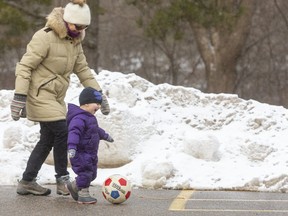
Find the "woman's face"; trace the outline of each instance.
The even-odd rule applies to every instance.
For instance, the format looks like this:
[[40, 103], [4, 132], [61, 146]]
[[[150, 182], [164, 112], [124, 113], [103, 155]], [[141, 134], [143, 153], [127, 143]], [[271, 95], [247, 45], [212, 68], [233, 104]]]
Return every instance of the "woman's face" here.
[[82, 31], [88, 28], [88, 26], [86, 25], [81, 25], [68, 23], [68, 26], [71, 31], [77, 33]]
[[[70, 37], [75, 38], [76, 38], [80, 36], [82, 31], [86, 31], [84, 30], [89, 26], [85, 25], [81, 25], [69, 23], [65, 22], [67, 28], [67, 32]], [[84, 33], [81, 34], [84, 35]]]

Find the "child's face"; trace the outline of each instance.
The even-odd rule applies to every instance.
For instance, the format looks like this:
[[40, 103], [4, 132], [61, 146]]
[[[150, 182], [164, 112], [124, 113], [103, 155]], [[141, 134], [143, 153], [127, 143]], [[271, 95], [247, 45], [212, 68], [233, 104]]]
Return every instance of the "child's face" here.
[[101, 105], [97, 103], [88, 103], [90, 104], [85, 104], [84, 109], [88, 112], [94, 115], [98, 109], [99, 110], [101, 107]]

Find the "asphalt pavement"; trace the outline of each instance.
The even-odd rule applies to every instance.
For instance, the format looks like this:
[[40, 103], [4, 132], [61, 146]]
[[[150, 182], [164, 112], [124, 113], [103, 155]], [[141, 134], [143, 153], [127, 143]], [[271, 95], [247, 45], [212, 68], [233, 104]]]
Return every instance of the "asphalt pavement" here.
[[44, 216], [48, 215], [55, 216], [113, 216], [173, 216], [229, 216], [288, 216], [288, 194], [284, 193], [271, 193], [251, 192], [229, 191], [214, 191], [174, 190], [161, 190], [133, 189], [130, 198], [125, 202], [121, 204], [112, 204], [105, 200], [101, 193], [101, 188], [97, 186], [90, 189], [91, 194], [99, 200], [96, 204], [79, 204], [73, 200], [71, 196], [60, 196], [56, 194], [56, 185], [47, 185], [53, 192], [48, 196], [32, 196], [34, 195], [21, 196], [17, 194], [15, 186], [0, 186], [0, 216]]

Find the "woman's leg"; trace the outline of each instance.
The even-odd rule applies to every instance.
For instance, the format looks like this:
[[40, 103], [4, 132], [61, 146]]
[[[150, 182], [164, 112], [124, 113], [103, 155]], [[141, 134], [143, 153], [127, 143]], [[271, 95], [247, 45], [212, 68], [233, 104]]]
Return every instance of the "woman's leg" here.
[[32, 151], [27, 163], [26, 169], [23, 174], [23, 180], [27, 181], [31, 181], [37, 177], [38, 173], [52, 148], [54, 139], [54, 135], [47, 126], [46, 123], [40, 123], [40, 139]]

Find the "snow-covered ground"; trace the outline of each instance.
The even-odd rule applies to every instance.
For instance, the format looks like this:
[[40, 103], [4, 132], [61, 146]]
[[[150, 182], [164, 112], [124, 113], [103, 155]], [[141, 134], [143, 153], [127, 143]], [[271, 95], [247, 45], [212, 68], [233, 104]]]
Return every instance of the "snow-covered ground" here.
[[[108, 98], [111, 108], [111, 113], [107, 116], [102, 115], [100, 111], [96, 113], [100, 126], [113, 136], [115, 143], [100, 141], [98, 178], [91, 183], [100, 186], [108, 176], [116, 173], [126, 176], [131, 182], [134, 187], [183, 189], [183, 188], [206, 189], [228, 189], [266, 191], [280, 191], [285, 192], [288, 188], [287, 180], [288, 146], [287, 138], [288, 128], [288, 110], [282, 107], [265, 104], [252, 100], [244, 100], [233, 94], [205, 94], [195, 89], [165, 84], [155, 85], [133, 74], [126, 75], [122, 73], [102, 70], [96, 77]], [[0, 165], [0, 185], [15, 185], [22, 175], [31, 151], [39, 139], [39, 125], [26, 119], [15, 121], [10, 117], [10, 105], [14, 91], [0, 90]], [[39, 173], [39, 184], [55, 183], [53, 161], [51, 154]], [[67, 93], [66, 102], [78, 104], [78, 96], [82, 89], [77, 77], [71, 76], [71, 86]], [[71, 178], [75, 176], [70, 167]]]

